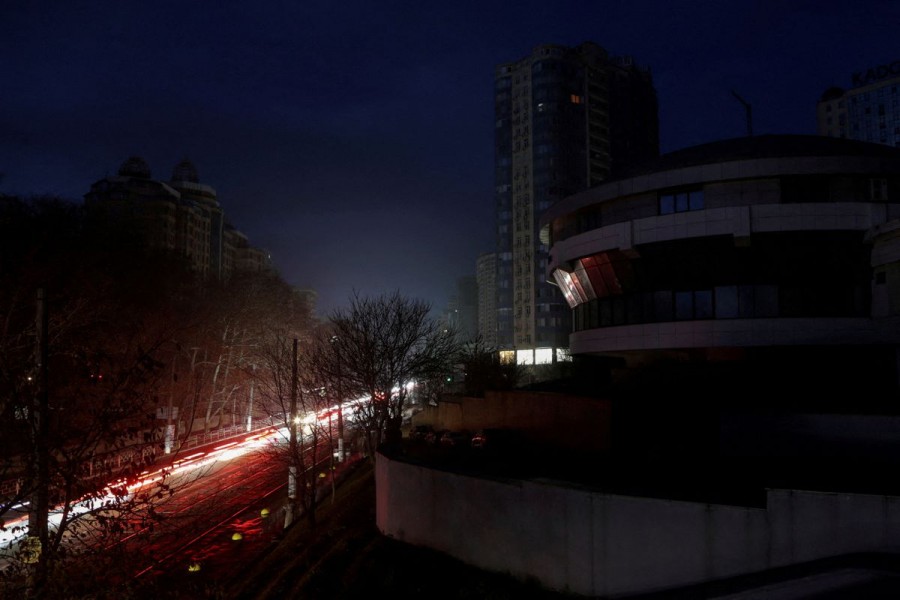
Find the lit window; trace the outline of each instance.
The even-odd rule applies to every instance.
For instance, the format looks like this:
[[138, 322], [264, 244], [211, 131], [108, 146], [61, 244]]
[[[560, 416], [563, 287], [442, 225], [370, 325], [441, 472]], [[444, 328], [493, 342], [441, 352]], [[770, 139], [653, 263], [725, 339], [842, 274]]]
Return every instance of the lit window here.
[[580, 95], [572, 94], [570, 98], [571, 103], [576, 104], [581, 104], [583, 103], [583, 99]]
[[535, 364], [551, 364], [553, 361], [553, 348], [537, 348], [535, 351]]
[[517, 350], [516, 353], [517, 365], [534, 365], [534, 349], [527, 349], [525, 350]]

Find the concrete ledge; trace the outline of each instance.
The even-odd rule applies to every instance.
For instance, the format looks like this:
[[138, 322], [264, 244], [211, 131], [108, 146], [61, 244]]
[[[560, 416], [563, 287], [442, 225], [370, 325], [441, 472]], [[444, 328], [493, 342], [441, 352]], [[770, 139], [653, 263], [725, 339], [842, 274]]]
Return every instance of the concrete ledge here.
[[711, 582], [854, 553], [894, 553], [900, 529], [900, 497], [796, 490], [769, 490], [766, 508], [734, 506], [604, 493], [547, 481], [500, 481], [409, 464], [379, 453], [376, 464], [376, 521], [382, 534], [414, 545], [433, 548], [479, 568], [537, 581], [549, 589], [591, 596], [611, 596], [648, 593]]

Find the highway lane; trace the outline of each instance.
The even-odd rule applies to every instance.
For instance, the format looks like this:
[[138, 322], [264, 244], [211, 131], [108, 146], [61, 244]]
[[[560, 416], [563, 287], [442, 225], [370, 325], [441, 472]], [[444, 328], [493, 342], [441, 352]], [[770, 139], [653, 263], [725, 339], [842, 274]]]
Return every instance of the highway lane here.
[[[66, 576], [74, 581], [102, 576], [107, 587], [126, 584], [131, 577], [140, 579], [132, 587], [161, 576], [182, 573], [227, 559], [234, 550], [265, 547], [283, 527], [283, 514], [280, 510], [286, 497], [287, 469], [283, 450], [287, 442], [287, 431], [282, 429], [217, 446], [182, 458], [169, 468], [146, 473], [141, 479], [127, 485], [127, 493], [132, 497], [161, 494], [142, 507], [144, 511], [152, 510], [153, 514], [130, 513], [125, 521], [113, 510], [97, 510], [96, 505], [83, 507], [81, 534], [64, 537], [63, 547], [72, 553], [81, 553]], [[7, 521], [9, 527], [0, 540], [7, 552], [14, 552], [25, 535], [21, 528], [27, 525], [27, 507], [20, 507], [19, 515]], [[324, 476], [330, 462], [330, 440], [322, 439], [318, 454]], [[98, 525], [98, 520], [108, 518], [121, 520], [125, 526], [115, 533]], [[173, 493], [158, 487], [162, 479]]]

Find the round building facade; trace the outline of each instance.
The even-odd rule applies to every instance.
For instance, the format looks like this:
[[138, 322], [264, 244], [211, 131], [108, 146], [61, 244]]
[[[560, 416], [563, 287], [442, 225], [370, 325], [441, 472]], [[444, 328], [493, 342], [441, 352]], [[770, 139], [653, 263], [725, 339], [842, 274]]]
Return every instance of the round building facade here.
[[882, 365], [896, 384], [897, 347], [900, 342], [900, 148], [815, 136], [758, 136], [713, 143], [668, 154], [624, 177], [569, 197], [551, 207], [541, 218], [542, 242], [551, 246], [547, 274], [560, 288], [573, 312], [570, 348], [573, 355], [603, 354], [642, 360], [664, 352], [685, 351], [707, 358], [753, 354], [776, 362], [796, 359], [799, 350], [824, 364], [845, 365], [857, 360]]

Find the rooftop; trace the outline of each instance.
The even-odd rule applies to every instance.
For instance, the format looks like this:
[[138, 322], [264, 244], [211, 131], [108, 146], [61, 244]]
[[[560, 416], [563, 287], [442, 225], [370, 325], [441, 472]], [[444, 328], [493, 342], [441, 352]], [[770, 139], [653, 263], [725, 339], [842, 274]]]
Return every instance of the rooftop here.
[[816, 156], [856, 156], [879, 157], [900, 159], [900, 149], [881, 144], [814, 135], [762, 135], [727, 139], [690, 147], [668, 153], [634, 166], [626, 171], [620, 179], [625, 179], [648, 173], [700, 165], [750, 159]]

